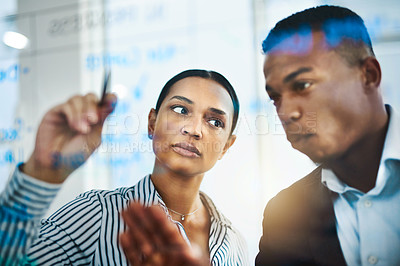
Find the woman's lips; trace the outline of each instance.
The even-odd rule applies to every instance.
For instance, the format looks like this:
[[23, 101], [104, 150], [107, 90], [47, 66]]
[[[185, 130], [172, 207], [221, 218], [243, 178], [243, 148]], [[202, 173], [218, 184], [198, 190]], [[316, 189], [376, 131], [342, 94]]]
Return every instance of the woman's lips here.
[[188, 157], [196, 158], [201, 156], [201, 154], [197, 148], [192, 144], [188, 143], [177, 143], [173, 145], [172, 144], [172, 149], [179, 154], [183, 156]]

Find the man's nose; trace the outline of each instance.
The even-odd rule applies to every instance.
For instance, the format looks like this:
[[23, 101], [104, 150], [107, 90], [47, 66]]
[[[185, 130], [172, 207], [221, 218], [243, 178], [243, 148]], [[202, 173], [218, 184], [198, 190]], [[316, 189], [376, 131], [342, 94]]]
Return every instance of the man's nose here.
[[289, 98], [284, 99], [283, 97], [282, 97], [279, 108], [278, 108], [277, 112], [280, 119], [283, 125], [283, 126], [287, 126], [300, 120], [303, 114], [302, 115], [302, 110], [300, 104], [295, 99]]

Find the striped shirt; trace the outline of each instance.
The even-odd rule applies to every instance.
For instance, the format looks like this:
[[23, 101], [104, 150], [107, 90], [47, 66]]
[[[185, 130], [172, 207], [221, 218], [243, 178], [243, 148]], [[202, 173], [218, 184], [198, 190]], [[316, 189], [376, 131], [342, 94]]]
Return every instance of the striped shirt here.
[[[0, 196], [0, 265], [16, 265], [24, 263], [36, 265], [129, 265], [119, 244], [119, 236], [126, 228], [120, 213], [132, 200], [140, 202], [146, 206], [159, 204], [170, 218], [168, 209], [153, 185], [149, 175], [140, 180], [135, 186], [119, 188], [111, 191], [103, 190], [93, 190], [82, 194], [61, 208], [49, 217], [40, 221], [61, 186], [45, 183], [32, 178], [20, 172], [17, 167], [4, 192]], [[211, 218], [211, 224], [209, 237], [210, 265], [248, 265], [247, 249], [244, 240], [238, 231], [232, 226], [230, 221], [217, 209], [209, 197], [201, 191], [200, 198], [209, 211]], [[181, 223], [175, 222], [186, 240], [189, 240]]]

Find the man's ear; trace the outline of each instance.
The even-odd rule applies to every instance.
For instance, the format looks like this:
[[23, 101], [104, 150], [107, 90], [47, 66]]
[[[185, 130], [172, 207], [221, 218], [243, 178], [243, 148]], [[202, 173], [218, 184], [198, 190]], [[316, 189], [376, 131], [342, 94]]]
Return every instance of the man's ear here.
[[363, 61], [362, 65], [363, 77], [364, 77], [363, 81], [364, 89], [365, 87], [367, 93], [371, 93], [376, 91], [379, 87], [381, 80], [382, 74], [379, 62], [377, 60], [375, 57], [370, 56]]
[[222, 159], [222, 158], [224, 155], [228, 150], [234, 143], [236, 139], [236, 135], [231, 135], [228, 139], [224, 147], [222, 152], [219, 157], [218, 160]]
[[148, 118], [148, 136], [151, 140], [153, 138], [155, 125], [157, 116], [156, 111], [154, 108], [152, 108], [149, 113]]

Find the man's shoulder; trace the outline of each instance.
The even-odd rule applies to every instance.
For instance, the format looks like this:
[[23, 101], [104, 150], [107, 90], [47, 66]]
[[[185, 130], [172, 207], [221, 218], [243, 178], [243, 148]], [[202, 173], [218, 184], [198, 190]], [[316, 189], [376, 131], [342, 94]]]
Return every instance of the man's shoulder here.
[[303, 217], [307, 210], [308, 206], [314, 205], [309, 202], [315, 198], [313, 193], [319, 193], [320, 189], [322, 185], [321, 180], [321, 172], [322, 168], [319, 166], [306, 176], [297, 181], [287, 188], [282, 190], [274, 197], [269, 201], [265, 209], [264, 216], [268, 215], [269, 216], [273, 215], [275, 218], [284, 217], [294, 217], [298, 215]]
[[314, 187], [312, 186], [317, 186], [321, 185], [321, 175], [322, 167], [320, 166], [304, 177], [294, 183], [285, 189], [284, 189], [277, 194], [274, 198], [275, 199], [290, 197], [291, 198], [298, 196], [300, 196], [304, 193], [304, 189], [308, 189]]

